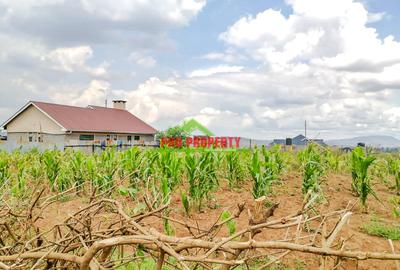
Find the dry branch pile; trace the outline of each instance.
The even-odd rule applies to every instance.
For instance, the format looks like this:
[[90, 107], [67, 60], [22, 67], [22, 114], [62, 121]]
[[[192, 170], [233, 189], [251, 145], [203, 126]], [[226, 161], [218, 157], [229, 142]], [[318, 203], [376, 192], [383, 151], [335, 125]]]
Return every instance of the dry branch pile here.
[[[266, 264], [258, 267], [262, 269], [278, 261], [291, 252], [304, 252], [320, 256], [320, 269], [333, 269], [339, 266], [343, 258], [352, 258], [356, 260], [374, 259], [387, 260], [400, 260], [400, 255], [393, 253], [376, 253], [346, 250], [346, 239], [340, 238], [340, 232], [351, 216], [351, 207], [338, 211], [322, 214], [312, 211], [312, 200], [305, 200], [298, 212], [285, 217], [273, 218], [274, 212], [278, 205], [268, 208], [264, 208], [264, 197], [254, 202], [254, 206], [238, 205], [235, 213], [225, 220], [216, 220], [214, 224], [208, 228], [202, 228], [193, 221], [186, 219], [179, 220], [168, 216], [167, 205], [155, 208], [148, 205], [146, 212], [129, 216], [129, 208], [114, 200], [102, 199], [92, 202], [49, 230], [43, 231], [37, 227], [36, 222], [50, 201], [40, 199], [42, 192], [23, 213], [16, 213], [6, 205], [0, 209], [0, 269], [115, 269], [119, 267], [147, 257], [156, 259], [156, 269], [162, 269], [165, 264], [180, 269], [197, 269], [200, 265], [204, 269], [216, 269], [227, 270], [239, 265], [247, 265], [261, 258], [268, 259]], [[246, 210], [249, 217], [248, 226], [230, 235], [223, 235], [222, 229], [228, 222], [239, 218]], [[155, 222], [162, 224], [166, 219], [180, 229], [178, 236], [167, 235], [156, 229]], [[281, 235], [273, 232], [284, 230], [284, 238], [271, 240], [268, 236]]]

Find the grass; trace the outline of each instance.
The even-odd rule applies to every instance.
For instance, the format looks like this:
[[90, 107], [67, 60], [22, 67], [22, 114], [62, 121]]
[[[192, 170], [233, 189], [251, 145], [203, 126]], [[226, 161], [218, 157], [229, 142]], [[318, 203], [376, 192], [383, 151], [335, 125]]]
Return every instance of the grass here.
[[368, 234], [371, 235], [393, 240], [400, 240], [400, 225], [395, 226], [391, 225], [385, 224], [379, 221], [371, 221], [371, 222], [364, 225], [363, 224], [362, 231], [363, 231]]

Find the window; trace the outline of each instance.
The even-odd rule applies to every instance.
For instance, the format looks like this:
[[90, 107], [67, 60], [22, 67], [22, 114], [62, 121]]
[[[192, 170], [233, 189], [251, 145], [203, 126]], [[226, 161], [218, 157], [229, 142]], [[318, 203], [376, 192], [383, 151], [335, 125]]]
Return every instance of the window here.
[[110, 140], [110, 136], [112, 135], [107, 135], [107, 140]]
[[33, 142], [33, 133], [30, 132], [28, 135], [29, 142]]
[[83, 141], [87, 141], [94, 140], [94, 135], [92, 134], [83, 134], [79, 136], [79, 140]]
[[134, 138], [135, 141], [139, 141], [140, 140], [140, 136], [139, 135], [135, 135]]
[[127, 136], [127, 141], [130, 142], [132, 141], [132, 136], [130, 135]]
[[39, 134], [38, 132], [37, 137], [38, 142], [43, 142], [42, 134], [40, 132]]
[[113, 135], [113, 140], [116, 141], [118, 137], [116, 136], [118, 135]]

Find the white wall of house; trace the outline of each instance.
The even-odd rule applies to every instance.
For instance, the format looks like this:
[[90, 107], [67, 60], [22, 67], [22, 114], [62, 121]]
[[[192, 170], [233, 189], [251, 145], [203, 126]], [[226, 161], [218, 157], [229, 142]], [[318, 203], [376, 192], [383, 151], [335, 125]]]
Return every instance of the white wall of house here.
[[[128, 134], [96, 133], [80, 132], [76, 132], [65, 135], [65, 145], [90, 145], [94, 143], [99, 144], [104, 141], [111, 141], [116, 144], [120, 141], [122, 141], [122, 144], [129, 144], [148, 143], [154, 141], [154, 135], [144, 134]], [[80, 140], [81, 135], [93, 135], [94, 140]], [[130, 141], [128, 140], [130, 135]], [[136, 135], [139, 138], [135, 138]]]
[[38, 132], [50, 134], [63, 134], [64, 132], [61, 127], [33, 105], [31, 105], [22, 112], [7, 125], [7, 133], [24, 132]]
[[15, 149], [28, 150], [34, 148], [41, 150], [50, 149], [57, 149], [64, 150], [64, 132], [60, 126], [41, 111], [34, 106], [30, 105], [7, 125], [7, 141], [1, 144], [0, 148], [11, 151]]
[[[7, 133], [7, 141], [3, 141], [0, 145], [0, 149], [10, 151], [17, 149], [21, 149], [23, 151], [27, 151], [31, 149], [36, 148], [39, 150], [43, 151], [47, 149], [53, 149], [64, 150], [64, 140], [65, 134], [46, 134], [40, 133], [40, 141], [38, 138], [39, 133], [17, 132]], [[29, 140], [30, 136], [33, 139]]]

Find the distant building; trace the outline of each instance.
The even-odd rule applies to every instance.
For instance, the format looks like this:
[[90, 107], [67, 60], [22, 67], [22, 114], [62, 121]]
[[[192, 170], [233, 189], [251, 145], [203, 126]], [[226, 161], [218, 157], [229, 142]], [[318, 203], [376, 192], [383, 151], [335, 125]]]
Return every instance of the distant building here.
[[300, 134], [295, 137], [291, 138], [281, 139], [274, 139], [271, 143], [271, 145], [288, 145], [301, 146], [305, 146], [306, 144], [311, 142], [316, 143], [322, 145], [326, 145], [323, 140], [324, 139], [306, 139], [306, 137], [305, 136]]
[[125, 101], [115, 99], [113, 108], [108, 108], [96, 106], [78, 107], [42, 102], [30, 101], [3, 124], [3, 128], [7, 131], [7, 138], [8, 150], [12, 150], [20, 147], [27, 148], [36, 147], [40, 149], [58, 149], [63, 150], [66, 146], [77, 145], [110, 144], [120, 145], [123, 144], [143, 144], [154, 141], [154, 137], [157, 131], [152, 127], [125, 109]]

